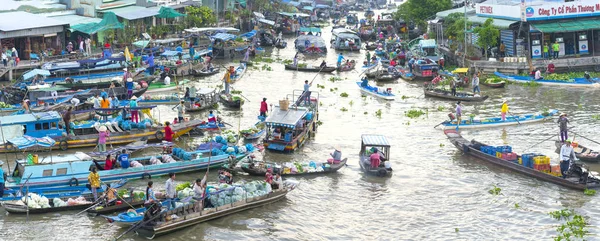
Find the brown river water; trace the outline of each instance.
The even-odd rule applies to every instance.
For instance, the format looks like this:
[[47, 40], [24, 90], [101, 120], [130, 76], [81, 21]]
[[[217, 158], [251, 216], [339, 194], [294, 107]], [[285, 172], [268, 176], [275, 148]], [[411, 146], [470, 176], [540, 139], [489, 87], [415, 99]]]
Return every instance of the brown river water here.
[[[355, 82], [359, 80], [358, 72], [344, 72], [340, 74], [317, 74], [285, 71], [282, 63], [270, 63], [272, 71], [250, 70], [233, 86], [248, 98], [241, 112], [219, 108], [219, 114], [227, 122], [244, 129], [255, 123], [263, 96], [273, 105], [296, 89], [302, 89], [303, 81], [315, 78], [312, 90], [320, 92], [320, 119], [323, 123], [314, 138], [298, 151], [292, 154], [264, 153], [264, 160], [280, 162], [326, 159], [335, 145], [340, 145], [344, 157], [348, 158], [348, 166], [331, 175], [295, 179], [301, 182], [299, 187], [277, 203], [232, 215], [195, 226], [157, 239], [162, 240], [443, 240], [551, 240], [560, 222], [549, 216], [547, 212], [570, 208], [590, 218], [588, 240], [600, 240], [596, 235], [600, 211], [598, 198], [506, 170], [463, 155], [447, 140], [442, 131], [432, 127], [447, 118], [449, 111], [454, 108], [454, 102], [423, 97], [422, 81], [409, 82], [402, 80], [387, 84], [399, 97], [393, 101], [383, 101], [370, 97], [362, 98]], [[599, 121], [591, 116], [598, 113], [599, 90], [508, 85], [506, 89], [491, 89], [481, 86], [483, 93], [491, 96], [486, 102], [477, 104], [465, 103], [464, 113], [475, 113], [483, 117], [499, 115], [501, 99], [508, 98], [512, 114], [538, 113], [545, 107], [558, 109], [569, 114], [574, 132], [597, 140]], [[76, 212], [56, 213], [29, 216], [9, 215], [0, 210], [0, 240], [112, 240], [125, 230], [108, 223], [102, 218], [83, 215], [75, 216]], [[494, 145], [512, 145], [515, 152], [537, 152], [551, 156], [554, 164], [558, 162], [553, 140], [533, 145], [558, 133], [557, 124], [550, 122], [502, 128], [462, 131], [463, 136]], [[391, 178], [365, 177], [358, 164], [361, 133], [385, 134], [392, 145], [390, 156], [395, 172]], [[290, 59], [294, 56], [293, 38], [287, 37], [288, 49], [267, 51], [272, 58]], [[206, 79], [197, 80], [193, 83], [198, 87], [216, 87], [220, 74]], [[177, 115], [169, 106], [160, 106], [156, 112], [160, 112], [161, 121], [171, 120]], [[201, 172], [177, 175], [177, 182], [190, 181], [201, 176]], [[421, 109], [427, 114], [413, 120], [404, 114], [409, 109]], [[365, 51], [343, 54], [362, 63]], [[335, 64], [338, 55], [332, 48], [326, 57], [330, 66]], [[487, 192], [495, 185], [502, 189], [502, 195], [494, 196]], [[159, 189], [163, 188], [166, 177], [155, 177], [155, 186]], [[141, 190], [145, 185], [145, 181], [137, 180], [127, 184]], [[307, 58], [300, 61], [316, 65], [320, 64], [320, 58]], [[600, 147], [581, 138], [574, 137], [581, 143], [596, 149]], [[128, 234], [121, 240], [143, 240], [134, 234]], [[330, 40], [330, 27], [323, 31], [323, 39]], [[206, 118], [207, 113], [192, 114], [191, 118]], [[587, 164], [595, 171], [600, 171], [600, 164]], [[200, 143], [200, 138], [187, 140], [186, 144]], [[339, 75], [341, 81], [331, 82], [328, 78]], [[248, 180], [252, 177], [238, 176], [237, 180]], [[347, 98], [339, 97], [342, 92], [349, 94]], [[324, 85], [325, 89], [316, 89], [317, 84]], [[212, 171], [210, 177], [216, 181], [216, 177]], [[380, 118], [374, 114], [381, 109]]]

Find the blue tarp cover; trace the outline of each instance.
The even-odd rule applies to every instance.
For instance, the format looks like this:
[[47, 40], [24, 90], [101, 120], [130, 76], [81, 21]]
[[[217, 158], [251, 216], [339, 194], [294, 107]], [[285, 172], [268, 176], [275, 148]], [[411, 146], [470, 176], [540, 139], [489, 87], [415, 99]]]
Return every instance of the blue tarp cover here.
[[24, 135], [25, 136], [17, 137], [8, 140], [8, 142], [12, 144], [19, 149], [24, 149], [36, 146], [45, 147], [51, 147], [55, 145], [56, 141], [52, 138], [48, 137], [35, 138], [30, 136]]

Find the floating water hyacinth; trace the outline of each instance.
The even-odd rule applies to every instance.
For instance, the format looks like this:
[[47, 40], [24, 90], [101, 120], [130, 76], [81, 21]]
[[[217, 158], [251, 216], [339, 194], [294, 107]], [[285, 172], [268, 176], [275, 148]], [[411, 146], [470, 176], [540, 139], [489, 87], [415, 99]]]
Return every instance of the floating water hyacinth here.
[[348, 97], [349, 95], [345, 92], [344, 92], [339, 95], [342, 97]]

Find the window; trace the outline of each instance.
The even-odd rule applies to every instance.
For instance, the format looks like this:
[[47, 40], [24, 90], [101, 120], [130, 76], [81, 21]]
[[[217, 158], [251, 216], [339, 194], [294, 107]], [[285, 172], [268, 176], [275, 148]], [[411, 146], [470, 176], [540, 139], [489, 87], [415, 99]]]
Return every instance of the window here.
[[42, 130], [42, 124], [40, 123], [36, 123], [35, 126], [35, 130]]
[[51, 129], [57, 129], [57, 124], [58, 123], [54, 122], [49, 123], [51, 124]]
[[43, 177], [52, 176], [53, 172], [53, 169], [48, 169], [43, 171], [43, 175], [42, 175]]
[[67, 171], [67, 168], [61, 168], [57, 169], [56, 175], [58, 176], [59, 175], [66, 175]]
[[42, 126], [43, 130], [47, 130], [51, 128], [49, 127], [50, 125], [47, 121], [46, 123], [42, 123]]

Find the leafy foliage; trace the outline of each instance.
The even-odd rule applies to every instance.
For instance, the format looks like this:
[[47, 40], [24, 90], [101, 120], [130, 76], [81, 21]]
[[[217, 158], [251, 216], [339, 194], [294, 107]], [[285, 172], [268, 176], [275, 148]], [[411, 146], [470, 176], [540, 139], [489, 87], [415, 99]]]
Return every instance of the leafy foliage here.
[[212, 9], [206, 6], [194, 7], [196, 6], [189, 6], [185, 8], [187, 16], [185, 18], [186, 25], [189, 27], [198, 27], [207, 26], [216, 23], [217, 21], [216, 17]]
[[482, 47], [485, 51], [485, 56], [487, 60], [487, 49], [498, 44], [498, 40], [500, 35], [500, 31], [497, 27], [493, 25], [493, 20], [492, 18], [488, 18], [483, 25], [475, 28], [474, 31], [476, 33], [480, 36], [479, 37], [476, 42], [478, 46]]
[[401, 19], [407, 22], [412, 22], [419, 26], [421, 29], [425, 29], [426, 25], [426, 20], [434, 17], [437, 12], [448, 10], [452, 7], [452, 0], [408, 0], [399, 6], [397, 11], [394, 17], [397, 19]]

